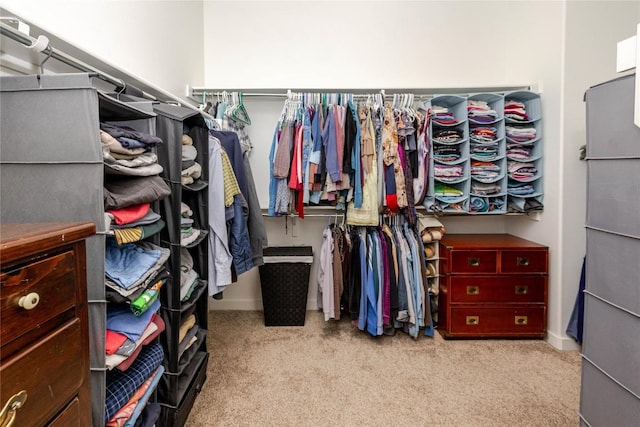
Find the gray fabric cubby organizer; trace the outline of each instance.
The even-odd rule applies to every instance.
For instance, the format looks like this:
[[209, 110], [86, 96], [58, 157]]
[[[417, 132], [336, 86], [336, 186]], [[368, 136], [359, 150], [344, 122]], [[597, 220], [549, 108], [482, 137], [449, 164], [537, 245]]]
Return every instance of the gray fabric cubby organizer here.
[[[477, 93], [466, 95], [439, 94], [423, 104], [425, 110], [431, 110], [435, 107], [446, 107], [453, 117], [456, 123], [439, 123], [432, 117], [428, 135], [430, 148], [428, 189], [423, 205], [429, 213], [491, 215], [526, 213], [543, 210], [543, 155], [542, 102], [539, 94], [528, 90], [519, 90], [503, 93]], [[479, 101], [486, 102], [490, 109], [496, 111], [496, 117], [490, 121], [477, 121], [469, 113], [468, 106], [471, 101]], [[510, 100], [523, 103], [528, 117], [520, 121], [505, 116], [505, 103]], [[536, 170], [535, 176], [524, 178], [518, 177], [509, 172], [508, 166], [513, 163], [532, 163]], [[495, 178], [483, 178], [473, 173], [473, 167], [476, 162], [491, 163], [499, 168]], [[506, 131], [507, 127], [535, 129], [535, 138], [528, 141], [514, 141]], [[436, 174], [433, 169], [439, 166], [447, 166], [462, 167], [462, 176], [451, 180]], [[480, 142], [473, 137], [473, 130], [480, 128], [495, 128], [495, 139], [488, 144]], [[434, 157], [434, 153], [444, 147], [455, 148], [461, 156], [455, 160], [443, 161]], [[457, 130], [462, 138], [454, 142], [444, 142], [438, 138], [439, 132]], [[510, 156], [509, 148], [522, 147], [530, 152], [527, 159]], [[476, 192], [474, 188], [477, 184], [497, 186], [499, 190], [490, 194]], [[532, 186], [531, 194], [517, 195], [511, 187], [524, 185]], [[443, 195], [437, 190], [442, 185], [462, 192], [457, 196]], [[482, 152], [490, 146], [495, 149], [495, 154], [483, 157]]]
[[582, 379], [580, 410], [581, 425], [592, 426], [605, 425], [636, 426], [640, 417], [640, 313], [640, 220], [640, 129], [633, 124], [635, 75], [630, 75], [589, 88], [585, 96], [587, 111], [587, 209], [586, 222], [587, 244]]
[[[156, 134], [165, 142], [158, 147], [158, 159], [164, 170], [164, 176], [171, 188], [171, 195], [162, 201], [162, 214], [167, 224], [161, 235], [161, 245], [170, 248], [169, 270], [173, 279], [171, 286], [161, 288], [162, 314], [167, 329], [161, 340], [165, 350], [165, 372], [158, 386], [158, 402], [162, 405], [159, 425], [166, 426], [183, 425], [206, 378], [208, 355], [206, 344], [206, 333], [208, 325], [208, 209], [208, 170], [209, 166], [208, 129], [201, 114], [191, 109], [171, 104], [154, 104], [157, 125]], [[188, 301], [180, 301], [181, 231], [180, 202], [186, 203], [193, 212], [194, 227], [201, 230], [199, 238], [185, 247], [193, 257], [195, 271], [199, 274], [199, 283]], [[181, 184], [182, 160], [182, 134], [190, 135], [197, 152], [196, 162], [202, 166], [202, 176], [191, 185]], [[182, 322], [191, 314], [195, 314], [199, 329], [196, 343], [183, 353], [179, 353], [179, 332]]]
[[105, 234], [103, 191], [103, 161], [99, 132], [99, 121], [126, 121], [129, 126], [151, 131], [154, 127], [153, 118], [155, 114], [118, 101], [98, 92], [92, 85], [90, 75], [85, 73], [47, 75], [7, 76], [0, 77], [0, 152], [0, 219], [3, 223], [18, 222], [51, 222], [90, 221], [96, 224], [97, 233], [86, 240], [90, 351], [92, 414], [94, 426], [104, 425], [105, 381], [106, 375], [105, 354], [106, 306], [104, 272]]

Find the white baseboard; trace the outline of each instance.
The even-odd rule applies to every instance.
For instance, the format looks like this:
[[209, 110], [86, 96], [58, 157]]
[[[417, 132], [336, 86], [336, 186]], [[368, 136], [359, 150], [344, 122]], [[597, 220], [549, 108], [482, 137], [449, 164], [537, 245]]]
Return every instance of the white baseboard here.
[[576, 343], [574, 339], [567, 336], [562, 336], [555, 334], [548, 330], [545, 340], [551, 345], [556, 348], [560, 350], [567, 351], [581, 351], [581, 344]]

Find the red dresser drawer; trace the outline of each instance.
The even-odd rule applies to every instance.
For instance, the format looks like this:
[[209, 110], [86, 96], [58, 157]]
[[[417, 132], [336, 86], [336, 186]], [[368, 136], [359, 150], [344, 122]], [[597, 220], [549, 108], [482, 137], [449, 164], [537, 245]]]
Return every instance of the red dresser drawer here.
[[546, 299], [545, 297], [546, 279], [544, 276], [486, 276], [482, 277], [474, 276], [453, 276], [451, 279], [451, 289], [449, 290], [451, 303], [490, 303], [494, 302], [507, 303], [544, 303]]
[[[46, 258], [36, 259], [26, 265], [20, 264], [4, 267], [0, 275], [0, 301], [1, 305], [0, 318], [0, 338], [3, 347], [29, 331], [31, 339], [37, 339], [75, 315], [76, 297], [76, 266], [75, 255], [73, 251], [68, 251]], [[30, 309], [26, 302], [35, 303]], [[20, 300], [24, 297], [23, 306], [20, 306]], [[3, 357], [8, 355], [3, 351]]]
[[497, 252], [492, 250], [455, 250], [451, 252], [451, 257], [452, 261], [449, 273], [453, 274], [460, 273], [493, 273], [497, 272]]
[[33, 426], [42, 425], [53, 416], [73, 398], [88, 372], [87, 362], [80, 356], [83, 355], [80, 319], [74, 319], [48, 336], [44, 337], [40, 340], [8, 360], [3, 360], [0, 370], [0, 376], [3, 380], [0, 384], [0, 401], [3, 405], [13, 396], [22, 391], [26, 391], [27, 397], [21, 408], [16, 411], [15, 426]]
[[546, 326], [546, 309], [542, 306], [529, 307], [525, 306], [509, 307], [502, 306], [498, 307], [457, 306], [451, 309], [450, 326], [450, 337], [525, 337], [544, 337]]
[[547, 251], [506, 250], [503, 250], [501, 257], [501, 273], [547, 273]]

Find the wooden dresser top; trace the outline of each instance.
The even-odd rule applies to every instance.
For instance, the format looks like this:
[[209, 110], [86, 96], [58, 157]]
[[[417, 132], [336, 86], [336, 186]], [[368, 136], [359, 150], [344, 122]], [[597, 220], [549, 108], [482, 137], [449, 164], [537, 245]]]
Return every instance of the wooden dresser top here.
[[447, 247], [452, 247], [456, 249], [530, 249], [534, 248], [539, 249], [545, 249], [546, 246], [515, 236], [508, 234], [447, 234], [441, 239], [441, 243]]
[[88, 222], [71, 222], [67, 223], [4, 223], [0, 225], [0, 262], [5, 262], [46, 248], [50, 248], [80, 240], [95, 234], [96, 230], [95, 224]]

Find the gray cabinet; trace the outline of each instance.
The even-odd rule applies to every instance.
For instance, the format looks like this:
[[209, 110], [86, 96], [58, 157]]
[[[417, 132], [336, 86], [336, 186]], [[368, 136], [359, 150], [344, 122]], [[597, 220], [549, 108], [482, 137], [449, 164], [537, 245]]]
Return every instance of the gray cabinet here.
[[587, 246], [584, 331], [583, 340], [583, 359], [580, 416], [582, 425], [599, 426], [636, 426], [640, 417], [640, 178], [640, 129], [633, 124], [635, 75], [630, 75], [592, 87], [586, 92], [587, 114], [587, 217], [586, 222]]

